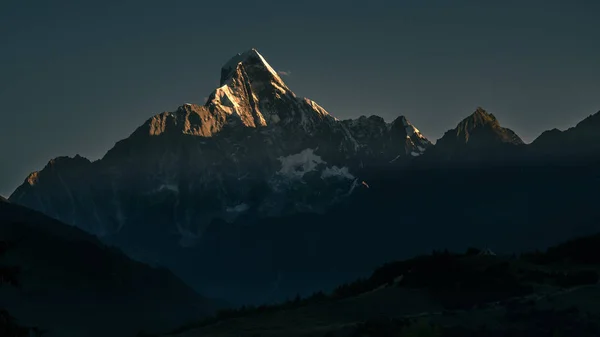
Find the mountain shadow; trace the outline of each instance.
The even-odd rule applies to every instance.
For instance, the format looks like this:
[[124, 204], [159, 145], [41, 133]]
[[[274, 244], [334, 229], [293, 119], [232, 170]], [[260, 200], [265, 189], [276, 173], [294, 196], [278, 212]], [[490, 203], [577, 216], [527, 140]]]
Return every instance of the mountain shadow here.
[[1, 259], [2, 266], [18, 266], [18, 274], [3, 275], [3, 280], [10, 283], [18, 283], [19, 287], [0, 287], [0, 308], [4, 308], [23, 325], [43, 327], [48, 332], [47, 336], [132, 336], [141, 328], [157, 331], [164, 331], [184, 323], [191, 318], [210, 314], [220, 306], [219, 302], [207, 299], [196, 293], [166, 269], [154, 268], [132, 260], [116, 249], [105, 246], [92, 236], [74, 227], [63, 224], [40, 213], [5, 201], [0, 201], [0, 238], [6, 242], [14, 242]]

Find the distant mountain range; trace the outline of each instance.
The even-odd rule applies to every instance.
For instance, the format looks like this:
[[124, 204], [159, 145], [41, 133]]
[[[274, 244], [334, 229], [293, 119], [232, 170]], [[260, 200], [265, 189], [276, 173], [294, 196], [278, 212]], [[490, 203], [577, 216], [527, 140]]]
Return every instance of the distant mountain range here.
[[600, 134], [598, 131], [600, 128], [600, 112], [586, 118], [575, 126], [565, 131], [561, 131], [557, 129], [550, 130], [545, 132], [532, 143], [533, 152], [550, 160], [589, 161], [596, 161], [600, 152]]
[[[376, 116], [340, 121], [312, 100], [297, 97], [255, 49], [234, 56], [221, 70], [221, 83], [204, 105], [184, 104], [175, 111], [156, 114], [125, 139], [118, 142], [102, 159], [92, 162], [80, 156], [54, 158], [41, 171], [30, 174], [9, 199], [14, 203], [27, 206], [100, 237], [104, 242], [118, 246], [135, 259], [170, 268], [201, 292], [241, 302], [264, 302], [330, 286], [363, 273], [385, 260], [419, 252], [450, 241], [458, 247], [487, 240], [500, 248], [540, 246], [594, 228], [592, 213], [574, 217], [585, 206], [598, 182], [594, 168], [599, 157], [600, 112], [565, 132], [555, 130], [544, 133], [531, 144], [525, 144], [514, 132], [501, 126], [497, 118], [479, 107], [433, 145], [402, 115], [390, 123]], [[578, 222], [566, 227], [558, 219]], [[440, 235], [450, 235], [452, 240], [437, 240]]]
[[173, 112], [161, 113], [149, 119], [128, 138], [119, 142], [100, 160], [93, 163], [82, 157], [53, 159], [42, 171], [32, 173], [10, 198], [14, 202], [32, 207], [65, 222], [73, 224], [101, 237], [117, 234], [125, 227], [140, 226], [143, 221], [145, 229], [159, 218], [147, 218], [147, 208], [157, 203], [171, 214], [156, 225], [180, 235], [182, 245], [192, 245], [212, 219], [221, 218], [233, 220], [242, 215], [274, 216], [302, 211], [323, 211], [336, 200], [348, 194], [356, 185], [356, 174], [364, 167], [399, 162], [422, 153], [432, 144], [402, 116], [389, 124], [378, 116], [364, 117], [354, 120], [339, 121], [313, 101], [295, 95], [259, 53], [254, 49], [236, 56], [224, 66], [221, 72], [221, 86], [212, 93], [205, 105], [184, 104]]
[[[17, 277], [19, 288], [0, 286], [0, 309], [5, 309], [23, 325], [36, 326], [49, 332], [48, 336], [133, 336], [141, 330], [167, 331], [198, 317], [210, 315], [223, 306], [220, 302], [202, 297], [167, 270], [154, 268], [132, 260], [116, 249], [107, 247], [91, 235], [32, 210], [0, 200], [0, 243], [8, 246], [5, 256], [0, 259], [0, 267], [16, 267], [18, 271]], [[4, 326], [4, 322], [0, 321], [0, 332]]]

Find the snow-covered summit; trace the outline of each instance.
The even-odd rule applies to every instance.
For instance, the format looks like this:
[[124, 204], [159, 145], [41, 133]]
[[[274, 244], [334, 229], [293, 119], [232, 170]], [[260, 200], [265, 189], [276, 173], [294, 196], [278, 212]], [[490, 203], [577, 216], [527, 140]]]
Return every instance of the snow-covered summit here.
[[408, 137], [416, 136], [417, 137], [422, 139], [426, 139], [425, 138], [417, 128], [411, 123], [408, 120], [405, 116], [399, 116], [397, 119], [392, 122], [392, 125], [402, 125], [404, 128], [406, 132]]
[[283, 95], [288, 94], [294, 95], [280, 77], [275, 70], [257, 50], [253, 48], [245, 52], [239, 53], [229, 60], [221, 69], [221, 74], [220, 85], [223, 86], [239, 80], [241, 78], [246, 79], [248, 83], [255, 91], [260, 91], [264, 90], [277, 92]]
[[[414, 153], [421, 154], [432, 144], [402, 115], [389, 124], [382, 117], [374, 116], [343, 121], [336, 119], [318, 104], [310, 99], [296, 96], [283, 82], [275, 70], [255, 48], [233, 56], [221, 69], [221, 85], [212, 92], [203, 105], [186, 103], [173, 112], [165, 112], [152, 117], [134, 133], [142, 137], [162, 135], [166, 133], [174, 135], [181, 134], [206, 138], [212, 138], [222, 134], [230, 136], [253, 129], [271, 138], [270, 142], [284, 147], [299, 142], [312, 142], [321, 137], [335, 141], [331, 146], [349, 158], [355, 156], [359, 153], [371, 155], [385, 153], [385, 163]], [[293, 145], [295, 151], [302, 150]]]
[[283, 83], [283, 82], [275, 70], [270, 65], [262, 55], [254, 48], [250, 49], [250, 50], [237, 54], [233, 57], [222, 67], [221, 80], [221, 85], [225, 84], [225, 83], [235, 72], [237, 68], [240, 64], [244, 65], [251, 64], [261, 68], [268, 72], [272, 76], [276, 79]]
[[220, 114], [227, 120], [227, 124], [239, 124], [235, 121], [240, 121], [244, 126], [253, 128], [271, 126], [296, 125], [309, 132], [324, 119], [333, 119], [324, 109], [311, 100], [298, 97], [291, 91], [279, 76], [275, 70], [255, 48], [245, 52], [237, 54], [224, 65], [221, 70], [221, 86], [210, 95], [205, 105], [213, 114]]
[[391, 129], [403, 130], [407, 139], [410, 144], [412, 148], [410, 152], [414, 156], [414, 152], [418, 155], [422, 154], [426, 149], [432, 145], [430, 141], [404, 116], [398, 116], [390, 125]]

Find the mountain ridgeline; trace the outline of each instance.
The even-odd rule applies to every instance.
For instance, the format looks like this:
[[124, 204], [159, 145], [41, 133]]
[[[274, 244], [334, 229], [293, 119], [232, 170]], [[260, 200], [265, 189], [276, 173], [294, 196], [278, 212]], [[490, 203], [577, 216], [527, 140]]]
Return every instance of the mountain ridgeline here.
[[[50, 161], [46, 168], [29, 176], [26, 181], [11, 197], [12, 201], [29, 206], [102, 237], [119, 233], [124, 227], [143, 226], [146, 231], [150, 225], [145, 220], [148, 206], [157, 203], [173, 213], [165, 219], [181, 237], [182, 244], [197, 237], [210, 221], [217, 218], [232, 220], [241, 214], [272, 215], [290, 214], [299, 211], [321, 211], [353, 189], [356, 172], [366, 165], [381, 165], [423, 153], [431, 144], [402, 116], [390, 124], [375, 116], [340, 122], [312, 100], [297, 97], [255, 49], [235, 57], [223, 67], [220, 87], [211, 94], [205, 105], [184, 104], [174, 112], [161, 113], [149, 119], [128, 138], [119, 142], [100, 160], [92, 163], [81, 157], [69, 158], [63, 157]], [[310, 182], [310, 188], [301, 188], [306, 182]]]
[[204, 105], [184, 104], [175, 111], [156, 114], [106, 153], [102, 159], [92, 162], [80, 156], [53, 158], [43, 170], [31, 174], [9, 199], [96, 235], [105, 243], [115, 245], [137, 260], [168, 267], [202, 293], [240, 303], [263, 303], [324, 289], [364, 274], [383, 261], [408, 256], [451, 243], [457, 249], [484, 243], [499, 251], [548, 246], [568, 237], [597, 230], [597, 217], [586, 209], [594, 206], [591, 196], [600, 184], [596, 169], [599, 156], [600, 112], [565, 132], [547, 131], [531, 144], [525, 144], [514, 132], [501, 126], [497, 118], [480, 107], [432, 145], [403, 115], [389, 123], [376, 116], [339, 121], [311, 99], [297, 97], [255, 49], [234, 56], [221, 70], [220, 87], [213, 91]]

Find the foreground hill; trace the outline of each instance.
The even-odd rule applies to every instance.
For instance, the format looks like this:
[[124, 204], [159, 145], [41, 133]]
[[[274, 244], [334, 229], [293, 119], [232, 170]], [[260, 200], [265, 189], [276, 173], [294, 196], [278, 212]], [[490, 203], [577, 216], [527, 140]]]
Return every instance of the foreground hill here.
[[74, 227], [66, 225], [35, 211], [0, 200], [0, 240], [8, 243], [9, 248], [0, 262], [3, 266], [15, 266], [19, 268], [18, 279], [21, 287], [0, 287], [0, 308], [4, 308], [22, 324], [28, 326], [36, 326], [49, 331], [49, 336], [73, 337], [102, 336], [131, 336], [142, 328], [157, 331], [164, 331], [184, 323], [189, 319], [198, 315], [208, 315], [218, 308], [218, 302], [201, 297], [166, 269], [156, 269], [130, 259], [116, 249], [109, 248], [90, 235]]
[[526, 336], [530, 337], [553, 336], [597, 336], [600, 331], [600, 287], [598, 283], [600, 268], [600, 234], [571, 241], [551, 248], [545, 252], [537, 252], [520, 255], [498, 256], [488, 250], [469, 249], [464, 255], [442, 252], [387, 264], [376, 270], [369, 278], [341, 286], [329, 295], [317, 294], [307, 299], [297, 299], [278, 306], [267, 306], [223, 312], [216, 318], [192, 324], [165, 336], [178, 337], [272, 336], [309, 337], [338, 336], [365, 337], [420, 336], [424, 337], [461, 336]]

